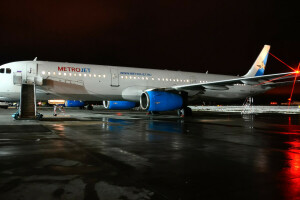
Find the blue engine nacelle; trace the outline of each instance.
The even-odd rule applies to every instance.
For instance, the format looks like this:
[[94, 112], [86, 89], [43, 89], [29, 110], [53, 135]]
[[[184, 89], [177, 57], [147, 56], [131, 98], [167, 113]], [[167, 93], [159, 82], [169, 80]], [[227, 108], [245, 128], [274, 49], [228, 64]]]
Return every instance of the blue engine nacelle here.
[[65, 102], [65, 106], [68, 107], [82, 107], [86, 104], [82, 101], [76, 100], [66, 100]]
[[167, 111], [174, 110], [182, 108], [183, 104], [183, 99], [180, 95], [172, 93], [161, 91], [147, 91], [143, 93], [142, 94], [140, 98], [140, 103], [141, 107], [143, 110], [154, 111]]
[[136, 105], [136, 103], [135, 102], [127, 101], [103, 101], [103, 104], [104, 108], [109, 109], [115, 110], [130, 109], [135, 107]]

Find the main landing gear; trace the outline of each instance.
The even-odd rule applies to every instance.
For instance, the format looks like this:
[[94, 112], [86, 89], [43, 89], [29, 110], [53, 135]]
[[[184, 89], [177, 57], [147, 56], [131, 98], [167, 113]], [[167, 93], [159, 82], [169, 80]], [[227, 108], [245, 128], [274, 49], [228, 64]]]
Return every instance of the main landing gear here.
[[145, 114], [148, 115], [159, 115], [159, 112], [157, 111], [149, 111]]
[[192, 109], [189, 107], [185, 107], [181, 109], [179, 109], [178, 108], [177, 113], [179, 117], [193, 116], [192, 115]]
[[88, 103], [87, 110], [93, 110], [93, 105], [89, 104]]

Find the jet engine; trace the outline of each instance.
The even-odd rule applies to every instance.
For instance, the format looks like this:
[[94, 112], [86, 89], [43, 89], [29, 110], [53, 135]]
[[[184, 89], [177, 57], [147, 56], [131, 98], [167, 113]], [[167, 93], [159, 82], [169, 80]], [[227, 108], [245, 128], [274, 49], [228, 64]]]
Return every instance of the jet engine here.
[[147, 91], [143, 93], [142, 94], [140, 98], [140, 103], [141, 107], [143, 110], [154, 111], [167, 111], [174, 110], [182, 108], [183, 104], [183, 99], [180, 95], [173, 93], [162, 91]]
[[104, 108], [108, 109], [115, 110], [130, 109], [135, 107], [136, 105], [136, 103], [135, 102], [127, 101], [103, 101], [103, 104]]
[[65, 102], [65, 106], [68, 107], [82, 107], [86, 104], [82, 101], [76, 100], [66, 100]]

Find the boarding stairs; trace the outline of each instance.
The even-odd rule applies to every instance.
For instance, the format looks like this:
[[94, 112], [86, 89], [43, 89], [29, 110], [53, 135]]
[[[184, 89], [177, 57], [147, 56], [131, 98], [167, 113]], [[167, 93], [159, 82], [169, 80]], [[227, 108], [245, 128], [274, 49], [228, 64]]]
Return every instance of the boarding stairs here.
[[36, 62], [32, 62], [27, 65], [27, 67], [25, 71], [19, 71], [13, 74], [13, 81], [15, 85], [19, 85], [21, 86], [20, 97], [19, 110], [18, 108], [18, 112], [11, 116], [16, 119], [38, 119], [43, 118], [41, 114], [37, 113], [36, 104], [36, 85], [42, 85], [43, 81], [42, 77], [38, 75], [37, 70], [38, 70]]
[[35, 119], [36, 117], [36, 101], [35, 88], [35, 84], [29, 85], [31, 84], [22, 84], [21, 89], [20, 101], [19, 112], [19, 118], [22, 119]]
[[253, 114], [253, 97], [250, 97], [246, 98], [246, 99], [243, 105], [243, 111], [242, 109], [241, 114]]

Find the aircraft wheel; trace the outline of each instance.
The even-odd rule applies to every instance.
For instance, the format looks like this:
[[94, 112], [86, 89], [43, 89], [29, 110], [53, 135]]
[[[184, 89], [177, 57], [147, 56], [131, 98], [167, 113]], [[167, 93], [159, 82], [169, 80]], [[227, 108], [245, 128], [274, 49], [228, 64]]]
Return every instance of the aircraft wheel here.
[[16, 120], [20, 119], [19, 118], [19, 113], [18, 112], [12, 115], [12, 117]]
[[43, 114], [37, 113], [37, 119], [40, 120], [43, 118]]
[[191, 108], [187, 107], [186, 107], [182, 109], [178, 109], [177, 112], [178, 116], [183, 117], [187, 116], [191, 116], [192, 115], [192, 111]]
[[185, 115], [188, 116], [192, 116], [192, 109], [190, 107], [186, 107], [185, 110]]
[[148, 110], [147, 115], [159, 115], [159, 112], [157, 111], [149, 111]]
[[151, 111], [151, 115], [158, 115], [161, 114], [157, 111]]
[[184, 117], [184, 109], [178, 109], [177, 111], [177, 115], [180, 117]]
[[87, 110], [93, 110], [93, 106], [89, 104], [87, 107]]

